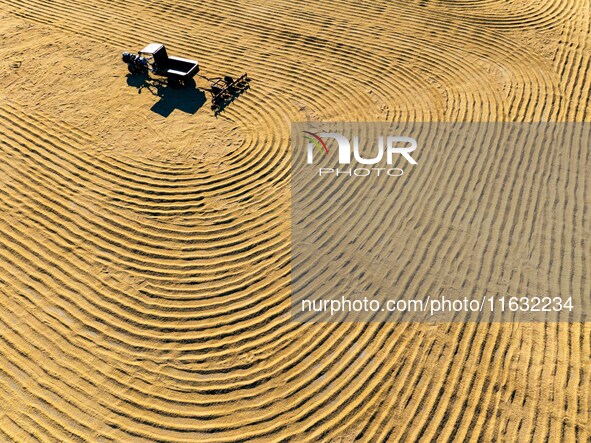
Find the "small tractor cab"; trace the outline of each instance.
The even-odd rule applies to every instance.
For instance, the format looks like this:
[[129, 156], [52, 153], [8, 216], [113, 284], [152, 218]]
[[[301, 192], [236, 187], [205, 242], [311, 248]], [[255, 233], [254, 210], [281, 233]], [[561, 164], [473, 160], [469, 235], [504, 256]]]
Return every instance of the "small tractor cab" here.
[[199, 72], [199, 64], [197, 61], [173, 56], [168, 56], [165, 46], [159, 43], [150, 43], [136, 55], [124, 51], [122, 57], [123, 61], [127, 63], [130, 73], [135, 74], [151, 72], [155, 75], [167, 77], [173, 84], [184, 85]]

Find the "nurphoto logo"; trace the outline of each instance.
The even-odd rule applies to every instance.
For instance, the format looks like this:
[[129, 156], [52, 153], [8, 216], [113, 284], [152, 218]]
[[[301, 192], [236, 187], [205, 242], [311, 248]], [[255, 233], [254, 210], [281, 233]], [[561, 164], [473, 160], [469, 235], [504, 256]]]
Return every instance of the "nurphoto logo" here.
[[[332, 153], [324, 139], [331, 139], [337, 142], [338, 161], [339, 165], [351, 165], [352, 159], [359, 164], [369, 166], [383, 165], [384, 167], [337, 168], [327, 167], [321, 167], [317, 170], [320, 177], [329, 175], [336, 176], [365, 176], [372, 175], [401, 176], [403, 172], [402, 168], [392, 167], [397, 156], [401, 156], [409, 163], [414, 165], [418, 164], [410, 154], [417, 149], [418, 144], [416, 139], [408, 136], [390, 135], [378, 135], [377, 140], [377, 150], [375, 140], [373, 148], [363, 152], [372, 152], [371, 157], [367, 157], [367, 154], [362, 154], [359, 135], [352, 136], [352, 141], [346, 136], [337, 132], [322, 132], [318, 134], [308, 131], [303, 131], [307, 145], [306, 149], [307, 157], [307, 164], [314, 164], [315, 154], [324, 157], [328, 156]], [[370, 146], [369, 142], [366, 146]]]

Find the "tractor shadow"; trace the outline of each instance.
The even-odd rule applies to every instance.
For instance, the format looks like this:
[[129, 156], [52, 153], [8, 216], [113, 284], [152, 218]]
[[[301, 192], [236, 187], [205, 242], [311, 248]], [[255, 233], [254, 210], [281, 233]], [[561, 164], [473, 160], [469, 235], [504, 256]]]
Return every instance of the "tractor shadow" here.
[[127, 84], [137, 89], [139, 94], [146, 90], [153, 95], [159, 97], [159, 101], [154, 104], [151, 108], [152, 111], [166, 118], [176, 109], [189, 114], [194, 114], [205, 104], [206, 100], [205, 94], [202, 90], [197, 89], [193, 80], [189, 81], [186, 85], [182, 86], [172, 84], [166, 81], [150, 77], [149, 75], [141, 74], [135, 75], [127, 74]]

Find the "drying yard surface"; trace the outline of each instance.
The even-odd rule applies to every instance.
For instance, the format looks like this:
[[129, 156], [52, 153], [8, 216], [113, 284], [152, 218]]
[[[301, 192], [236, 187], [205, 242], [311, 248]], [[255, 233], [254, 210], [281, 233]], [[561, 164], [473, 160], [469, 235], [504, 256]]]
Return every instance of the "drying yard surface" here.
[[[290, 321], [290, 121], [513, 121], [591, 122], [591, 8], [588, 0], [520, 1], [278, 1], [0, 0], [0, 419], [0, 441], [112, 441], [221, 442], [268, 441], [588, 441], [591, 437], [591, 325], [578, 323], [432, 324], [301, 324]], [[515, 173], [505, 185], [515, 193], [539, 179], [548, 195], [528, 191], [521, 201], [531, 210], [518, 211], [509, 204], [490, 227], [490, 248], [518, 233], [532, 242], [516, 272], [482, 261], [480, 275], [464, 274], [453, 283], [465, 287], [517, 288], [531, 283], [552, 294], [591, 293], [590, 150], [572, 152], [565, 146], [538, 156], [525, 156], [523, 181]], [[198, 59], [205, 76], [250, 74], [252, 86], [216, 117], [200, 92], [147, 88], [128, 76], [119, 54], [154, 41], [165, 43], [170, 54]], [[419, 251], [432, 273], [462, 273], [453, 263], [460, 253], [434, 265], [429, 250]], [[466, 172], [476, 165], [483, 173], [469, 175], [475, 181], [486, 177], [486, 151], [467, 157]], [[433, 247], [453, 233], [443, 217], [431, 231]], [[551, 214], [559, 221], [538, 226], [536, 214]], [[419, 208], [425, 204], [419, 188], [412, 197]], [[552, 174], [555, 159], [568, 169]], [[474, 185], [464, 180], [459, 192]]]

